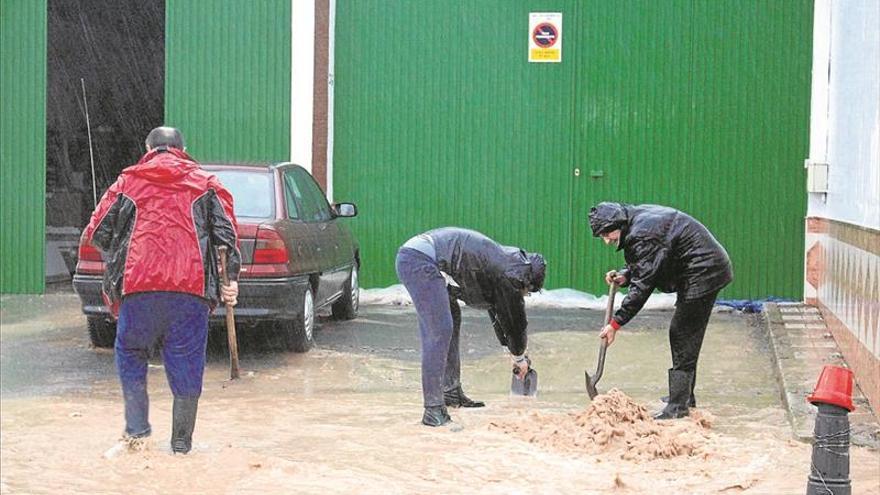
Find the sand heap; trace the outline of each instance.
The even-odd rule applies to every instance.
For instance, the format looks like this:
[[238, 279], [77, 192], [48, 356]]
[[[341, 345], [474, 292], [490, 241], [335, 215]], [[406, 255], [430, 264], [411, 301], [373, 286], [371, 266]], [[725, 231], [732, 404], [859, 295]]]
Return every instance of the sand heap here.
[[510, 421], [497, 421], [490, 423], [490, 428], [519, 437], [529, 442], [559, 450], [618, 455], [621, 459], [636, 460], [645, 460], [707, 454], [704, 448], [710, 436], [711, 416], [694, 410], [690, 418], [674, 421], [655, 421], [644, 407], [616, 388], [605, 394], [597, 396], [585, 411], [562, 414], [544, 413], [532, 411]]

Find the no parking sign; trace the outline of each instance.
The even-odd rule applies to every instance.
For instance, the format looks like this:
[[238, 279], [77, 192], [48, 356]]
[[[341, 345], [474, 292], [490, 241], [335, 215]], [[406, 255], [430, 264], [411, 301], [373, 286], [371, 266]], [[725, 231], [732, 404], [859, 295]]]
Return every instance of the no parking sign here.
[[541, 63], [554, 62], [561, 62], [562, 58], [562, 13], [530, 13], [529, 20], [529, 51], [528, 58], [529, 62], [537, 62]]

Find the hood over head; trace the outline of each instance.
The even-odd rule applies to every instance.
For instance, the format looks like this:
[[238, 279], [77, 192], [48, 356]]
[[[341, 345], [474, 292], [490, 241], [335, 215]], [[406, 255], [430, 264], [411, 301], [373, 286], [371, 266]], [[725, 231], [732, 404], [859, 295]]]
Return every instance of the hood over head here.
[[543, 288], [546, 272], [546, 263], [544, 257], [538, 253], [527, 253], [526, 256], [529, 262], [530, 268], [530, 277], [529, 292], [535, 292], [539, 291]]
[[179, 181], [194, 170], [198, 169], [198, 164], [184, 151], [180, 149], [161, 146], [148, 152], [134, 165], [123, 170], [123, 174], [135, 176], [152, 182], [167, 183]]
[[507, 256], [503, 263], [506, 269], [503, 274], [519, 289], [528, 289], [529, 292], [536, 292], [542, 289], [544, 283], [546, 268], [546, 263], [544, 257], [538, 253], [528, 253], [524, 250], [520, 248], [512, 246], [501, 246], [501, 248]]
[[626, 209], [624, 205], [620, 203], [608, 202], [602, 202], [591, 208], [589, 215], [590, 226], [594, 237], [598, 237], [609, 232], [619, 229], [623, 230], [628, 222], [628, 217]]

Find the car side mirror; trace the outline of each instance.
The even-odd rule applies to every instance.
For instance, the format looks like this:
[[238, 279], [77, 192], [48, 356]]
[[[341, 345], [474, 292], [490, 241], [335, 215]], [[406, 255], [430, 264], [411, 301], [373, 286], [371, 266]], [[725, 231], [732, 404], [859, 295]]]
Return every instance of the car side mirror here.
[[338, 203], [333, 205], [334, 212], [337, 217], [353, 217], [357, 215], [357, 208], [355, 204], [351, 203]]

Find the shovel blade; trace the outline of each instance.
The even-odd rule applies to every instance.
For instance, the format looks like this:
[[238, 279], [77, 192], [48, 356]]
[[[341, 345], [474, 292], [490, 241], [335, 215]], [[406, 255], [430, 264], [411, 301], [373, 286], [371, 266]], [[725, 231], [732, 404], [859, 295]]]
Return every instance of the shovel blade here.
[[586, 389], [589, 396], [590, 400], [593, 400], [598, 394], [597, 390], [596, 385], [592, 379], [587, 371], [585, 371], [585, 375]]
[[516, 375], [512, 375], [511, 388], [511, 395], [525, 396], [532, 397], [536, 396], [537, 392], [538, 376], [536, 371], [530, 368], [523, 378], [524, 379], [519, 379]]

